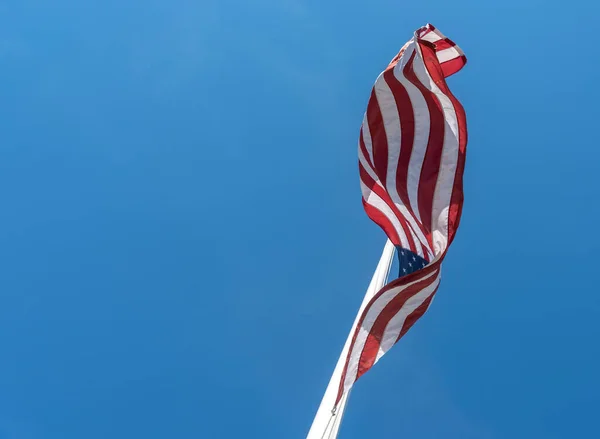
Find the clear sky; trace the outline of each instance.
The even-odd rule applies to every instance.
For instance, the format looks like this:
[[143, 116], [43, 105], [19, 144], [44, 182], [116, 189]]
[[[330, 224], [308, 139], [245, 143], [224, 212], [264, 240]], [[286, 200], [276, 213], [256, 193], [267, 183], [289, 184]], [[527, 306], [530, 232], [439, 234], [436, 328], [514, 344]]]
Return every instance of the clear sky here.
[[594, 19], [600, 12], [599, 2], [532, 0], [481, 1], [167, 0], [7, 0], [0, 5], [0, 439], [122, 439], [305, 438], [386, 237], [362, 212], [357, 166], [357, 133], [374, 79], [417, 28], [429, 21], [464, 48], [470, 62], [449, 82], [467, 110], [470, 136], [465, 179], [465, 203], [461, 227], [446, 259], [441, 288], [429, 312], [385, 358], [355, 385], [340, 439], [560, 439], [600, 437], [596, 414], [600, 406], [600, 304], [598, 284], [599, 211], [598, 87], [600, 61]]

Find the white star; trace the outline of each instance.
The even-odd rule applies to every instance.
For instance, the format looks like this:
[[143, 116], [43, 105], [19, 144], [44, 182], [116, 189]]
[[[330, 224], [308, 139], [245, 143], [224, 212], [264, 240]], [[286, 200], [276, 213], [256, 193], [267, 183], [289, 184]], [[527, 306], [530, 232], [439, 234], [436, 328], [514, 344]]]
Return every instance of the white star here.
[[403, 267], [403, 272], [405, 273], [408, 271], [404, 268]]
[[408, 266], [409, 265], [411, 267], [412, 267], [412, 263], [409, 262]]
[[416, 259], [413, 255], [413, 259], [412, 257], [413, 261], [416, 261]]

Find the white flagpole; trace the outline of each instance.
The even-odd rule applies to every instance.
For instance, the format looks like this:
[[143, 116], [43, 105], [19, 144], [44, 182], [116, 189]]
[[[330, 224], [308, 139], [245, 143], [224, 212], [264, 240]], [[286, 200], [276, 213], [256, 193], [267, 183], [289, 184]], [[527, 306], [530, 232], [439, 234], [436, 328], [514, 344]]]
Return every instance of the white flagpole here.
[[335, 412], [333, 410], [339, 387], [342, 373], [354, 332], [359, 320], [360, 316], [370, 300], [387, 282], [388, 277], [392, 263], [395, 249], [394, 245], [388, 240], [385, 246], [381, 257], [348, 337], [338, 361], [312, 425], [307, 437], [307, 439], [336, 439], [337, 437], [349, 395], [349, 392], [344, 394]]

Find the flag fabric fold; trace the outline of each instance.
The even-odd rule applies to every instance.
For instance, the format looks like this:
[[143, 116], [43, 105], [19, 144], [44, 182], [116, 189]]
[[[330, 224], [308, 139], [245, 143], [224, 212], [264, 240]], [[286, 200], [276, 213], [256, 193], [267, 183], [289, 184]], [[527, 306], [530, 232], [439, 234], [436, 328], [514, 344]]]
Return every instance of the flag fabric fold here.
[[399, 277], [378, 291], [361, 313], [352, 340], [340, 382], [336, 404], [360, 376], [370, 369], [408, 330], [427, 310], [439, 286], [441, 265], [459, 224], [463, 201], [462, 179], [465, 161], [467, 139], [466, 118], [463, 107], [447, 87], [446, 78], [460, 70], [466, 64], [466, 57], [460, 48], [429, 23], [418, 30], [375, 82], [360, 131], [358, 152], [360, 180], [364, 207], [368, 216], [381, 227], [397, 249], [400, 265]]

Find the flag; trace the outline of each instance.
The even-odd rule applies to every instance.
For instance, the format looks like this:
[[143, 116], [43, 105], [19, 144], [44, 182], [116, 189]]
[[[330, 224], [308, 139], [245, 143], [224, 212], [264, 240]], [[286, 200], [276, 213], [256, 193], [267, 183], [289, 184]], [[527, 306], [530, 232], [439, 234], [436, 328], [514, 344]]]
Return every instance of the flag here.
[[460, 48], [429, 23], [420, 28], [376, 80], [368, 103], [359, 137], [359, 169], [364, 208], [368, 216], [381, 227], [398, 250], [399, 276], [377, 292], [364, 309], [355, 328], [340, 382], [336, 405], [357, 379], [372, 367], [409, 329], [427, 310], [440, 284], [441, 264], [458, 228], [463, 202], [463, 175], [467, 140], [466, 119], [463, 107], [450, 91], [445, 78], [459, 71], [466, 64], [466, 58]]

